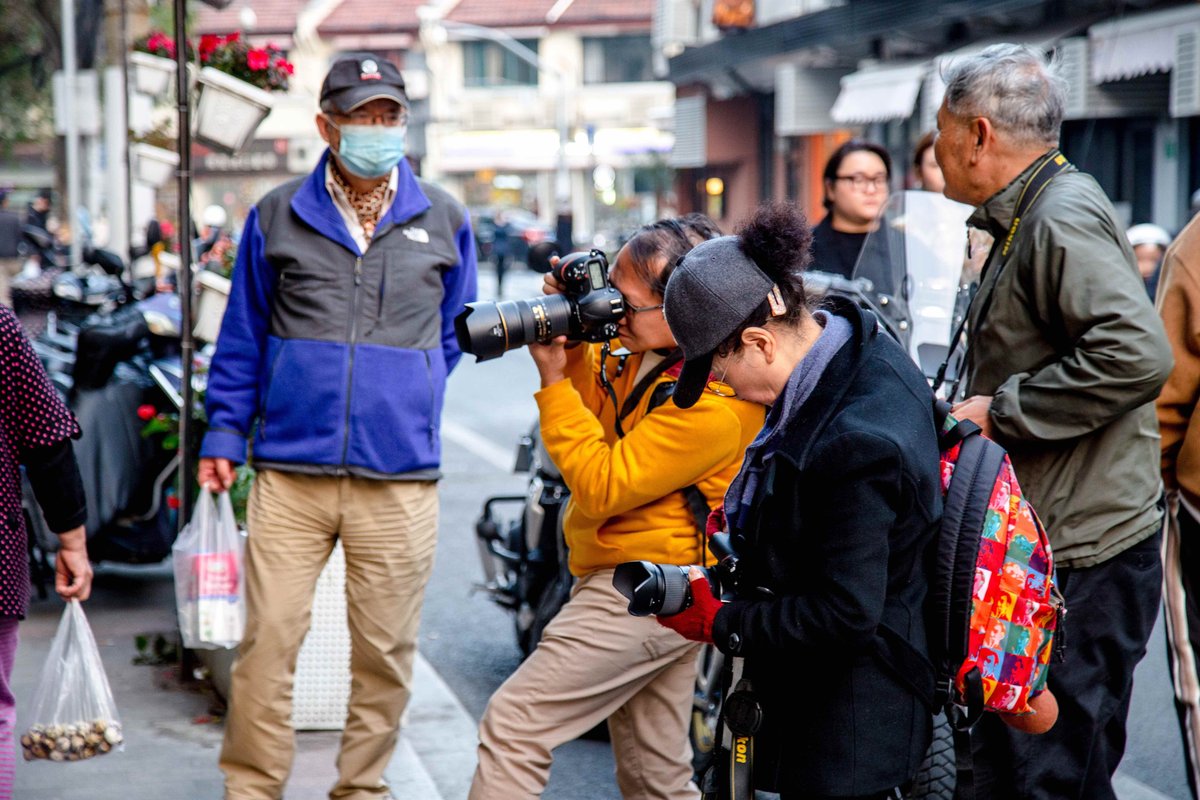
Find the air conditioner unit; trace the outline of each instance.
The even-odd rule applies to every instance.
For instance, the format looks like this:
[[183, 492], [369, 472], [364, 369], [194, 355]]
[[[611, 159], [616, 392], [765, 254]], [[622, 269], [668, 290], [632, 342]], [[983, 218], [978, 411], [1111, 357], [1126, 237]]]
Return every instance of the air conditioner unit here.
[[1200, 26], [1188, 26], [1177, 29], [1175, 64], [1171, 74], [1169, 107], [1171, 116], [1175, 118], [1200, 115]]
[[829, 113], [840, 91], [840, 80], [846, 71], [841, 69], [799, 67], [793, 64], [785, 64], [777, 68], [775, 90], [775, 133], [779, 136], [808, 135], [837, 129], [842, 126], [832, 120]]
[[695, 0], [657, 0], [655, 8], [653, 24], [653, 40], [656, 48], [669, 50], [698, 43], [698, 17], [699, 11]]
[[1089, 82], [1090, 78], [1088, 43], [1087, 38], [1082, 36], [1065, 39], [1058, 45], [1058, 52], [1061, 58], [1059, 73], [1066, 82], [1068, 90], [1064, 118], [1070, 120], [1088, 117]]

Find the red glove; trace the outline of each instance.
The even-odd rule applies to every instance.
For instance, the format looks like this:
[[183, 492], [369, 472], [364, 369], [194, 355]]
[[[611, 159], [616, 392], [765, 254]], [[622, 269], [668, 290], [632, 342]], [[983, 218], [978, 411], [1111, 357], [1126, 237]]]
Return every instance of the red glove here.
[[678, 614], [667, 616], [657, 616], [656, 619], [659, 624], [675, 631], [689, 640], [705, 643], [713, 643], [713, 622], [723, 603], [714, 597], [710, 583], [698, 570], [693, 570], [689, 581], [693, 600], [692, 605]]
[[714, 534], [724, 532], [726, 528], [726, 518], [723, 506], [710, 511], [706, 521], [706, 535], [710, 537]]

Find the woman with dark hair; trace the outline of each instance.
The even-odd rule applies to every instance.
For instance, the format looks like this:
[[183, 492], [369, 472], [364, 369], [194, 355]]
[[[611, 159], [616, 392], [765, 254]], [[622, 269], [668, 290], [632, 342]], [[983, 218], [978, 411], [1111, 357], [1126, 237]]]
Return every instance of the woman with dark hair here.
[[658, 622], [696, 641], [711, 642], [729, 656], [740, 657], [763, 716], [753, 743], [753, 773], [757, 788], [781, 793], [783, 800], [838, 798], [890, 798], [914, 777], [930, 739], [931, 715], [879, 651], [883, 640], [928, 654], [922, 608], [928, 586], [925, 558], [941, 513], [939, 459], [931, 392], [922, 375], [897, 343], [882, 332], [872, 314], [838, 298], [811, 312], [802, 280], [811, 233], [801, 213], [781, 203], [762, 207], [738, 234], [704, 242], [687, 254], [669, 281], [664, 300], [668, 324], [686, 359], [674, 394], [681, 408], [713, 392], [732, 388], [738, 397], [771, 407], [763, 429], [748, 448], [741, 470], [731, 484], [723, 506], [734, 549], [740, 556], [738, 591], [729, 603], [716, 600], [702, 572], [691, 571], [692, 607]]
[[877, 218], [888, 197], [891, 168], [891, 158], [882, 146], [861, 140], [850, 140], [838, 148], [829, 158], [824, 171], [824, 184], [826, 216], [812, 231], [813, 269], [851, 277], [867, 233], [874, 229]]
[[[683, 359], [663, 317], [662, 294], [672, 270], [693, 246], [720, 232], [706, 217], [690, 216], [659, 221], [642, 229], [620, 250], [608, 277], [626, 301], [618, 332], [624, 355], [609, 358], [607, 344], [566, 346], [564, 336], [549, 344], [529, 346], [542, 382], [537, 397], [542, 442], [572, 492], [562, 520], [571, 573], [577, 578], [568, 602], [546, 628], [534, 652], [492, 697], [480, 725], [479, 763], [469, 796], [473, 800], [523, 800], [542, 796], [550, 771], [553, 750], [607, 719], [612, 736], [618, 785], [624, 797], [696, 800], [688, 733], [699, 646], [647, 619], [626, 614], [627, 602], [611, 585], [615, 565], [636, 559], [683, 566], [704, 561], [703, 523], [709, 509], [720, 505], [746, 447], [762, 425], [763, 407], [730, 396], [711, 395], [686, 411], [669, 400]], [[550, 273], [543, 291], [554, 295], [564, 289]]]

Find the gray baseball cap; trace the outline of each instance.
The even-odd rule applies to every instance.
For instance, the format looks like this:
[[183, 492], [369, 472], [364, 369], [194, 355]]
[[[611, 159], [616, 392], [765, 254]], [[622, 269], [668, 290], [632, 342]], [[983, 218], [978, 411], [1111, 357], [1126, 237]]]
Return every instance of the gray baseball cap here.
[[685, 361], [673, 394], [674, 403], [682, 409], [695, 405], [708, 383], [715, 350], [765, 301], [775, 284], [742, 250], [738, 236], [724, 236], [703, 242], [687, 253], [670, 276], [664, 295], [664, 312], [672, 334], [683, 352]]

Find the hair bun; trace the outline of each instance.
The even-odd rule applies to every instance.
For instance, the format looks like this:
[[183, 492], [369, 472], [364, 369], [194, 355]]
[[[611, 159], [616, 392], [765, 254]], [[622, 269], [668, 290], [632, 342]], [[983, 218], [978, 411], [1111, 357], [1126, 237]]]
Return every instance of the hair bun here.
[[793, 203], [781, 201], [763, 203], [751, 218], [743, 223], [737, 233], [743, 252], [751, 259], [768, 275], [777, 280], [787, 275], [794, 275], [803, 271], [811, 261], [812, 231], [803, 212]]

